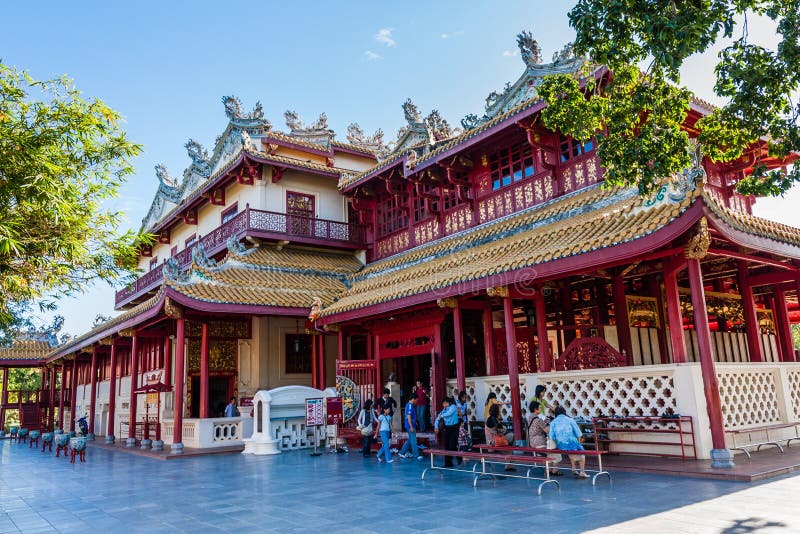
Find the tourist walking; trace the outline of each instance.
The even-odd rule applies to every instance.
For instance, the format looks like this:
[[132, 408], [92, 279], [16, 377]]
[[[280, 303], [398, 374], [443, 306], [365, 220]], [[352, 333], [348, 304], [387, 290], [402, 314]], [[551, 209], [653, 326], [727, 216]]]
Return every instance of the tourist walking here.
[[382, 446], [379, 450], [377, 457], [379, 463], [385, 461], [380, 457], [383, 453], [386, 463], [392, 463], [390, 444], [391, 440], [391, 416], [390, 411], [392, 409], [388, 406], [383, 407], [383, 413], [378, 418], [378, 423]]
[[[460, 420], [458, 410], [455, 405], [455, 401], [450, 397], [444, 397], [442, 404], [443, 408], [436, 420], [434, 426], [436, 432], [439, 438], [443, 443], [445, 450], [456, 451], [458, 446], [458, 431], [460, 424]], [[453, 456], [446, 456], [444, 465], [447, 467], [453, 467]]]
[[229, 404], [225, 407], [224, 412], [224, 417], [237, 417], [241, 415], [236, 405], [236, 396], [230, 398]]
[[[417, 397], [412, 395], [405, 407], [404, 424], [408, 435], [408, 439], [404, 444], [400, 452], [400, 457], [409, 458], [417, 457], [418, 461], [424, 459], [419, 453], [416, 436], [417, 415], [416, 408]], [[408, 452], [410, 447], [411, 453]]]
[[392, 417], [397, 406], [395, 399], [391, 396], [389, 388], [384, 388], [382, 396], [377, 402], [379, 413], [383, 414], [384, 408], [388, 407], [390, 417]]
[[363, 437], [364, 443], [362, 450], [363, 457], [369, 457], [371, 454], [371, 446], [373, 441], [374, 431], [374, 425], [376, 418], [373, 406], [373, 401], [368, 398], [365, 402], [363, 407], [359, 414], [357, 423]]
[[[532, 448], [544, 449], [548, 448], [549, 421], [541, 409], [541, 404], [536, 400], [532, 400], [529, 405], [529, 420], [527, 428], [527, 436], [528, 446]], [[539, 456], [546, 456], [551, 463], [550, 474], [556, 476], [561, 476], [562, 474], [556, 466], [557, 463], [561, 461], [561, 454], [554, 454], [538, 453]]]
[[[556, 418], [550, 423], [549, 437], [554, 441], [557, 448], [561, 450], [572, 451], [582, 451], [584, 449], [581, 443], [583, 439], [581, 430], [573, 419], [566, 415], [566, 411], [563, 406], [557, 406], [554, 411]], [[573, 472], [578, 478], [589, 478], [585, 472], [585, 456], [581, 454], [568, 454]], [[576, 469], [576, 464], [579, 469]]]
[[421, 381], [417, 380], [416, 382], [415, 391], [417, 398], [417, 402], [416, 406], [418, 426], [420, 432], [424, 432], [426, 427], [428, 399], [428, 392]]
[[[458, 450], [463, 451], [469, 450], [470, 446], [470, 438], [468, 414], [469, 410], [467, 400], [467, 395], [466, 391], [461, 391], [455, 401], [455, 405], [458, 411], [461, 422], [458, 435]], [[462, 458], [458, 458], [458, 463], [462, 462]]]

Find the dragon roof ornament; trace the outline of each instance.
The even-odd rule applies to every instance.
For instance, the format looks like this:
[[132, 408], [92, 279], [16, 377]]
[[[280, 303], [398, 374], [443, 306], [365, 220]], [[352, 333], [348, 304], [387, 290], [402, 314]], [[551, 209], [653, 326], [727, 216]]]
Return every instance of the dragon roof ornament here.
[[325, 148], [329, 148], [334, 135], [333, 131], [329, 129], [326, 114], [322, 113], [314, 123], [306, 125], [300, 119], [298, 113], [292, 110], [287, 110], [284, 114], [287, 127], [291, 130], [289, 135], [296, 138], [319, 145]]
[[184, 146], [186, 149], [188, 155], [192, 162], [192, 166], [203, 176], [208, 176], [211, 171], [209, 153], [203, 146], [203, 145], [193, 139], [189, 139]]
[[208, 269], [212, 268], [216, 266], [216, 260], [209, 258], [205, 246], [202, 242], [198, 242], [192, 250], [192, 259], [193, 263], [199, 267], [203, 268]]
[[266, 132], [272, 128], [271, 123], [264, 116], [262, 104], [258, 100], [250, 113], [244, 113], [241, 102], [237, 97], [231, 95], [229, 96], [223, 96], [221, 100], [224, 106], [226, 116], [233, 123], [241, 127], [258, 127]]
[[546, 75], [567, 73], [572, 74], [578, 72], [585, 62], [585, 58], [576, 56], [574, 50], [574, 45], [569, 43], [553, 54], [551, 63], [542, 63], [542, 49], [529, 31], [522, 31], [517, 37], [517, 44], [519, 48], [521, 57], [526, 67], [524, 72], [515, 83], [506, 83], [501, 91], [492, 91], [486, 98], [485, 112], [481, 117], [476, 114], [468, 114], [461, 121], [461, 125], [466, 129], [472, 129], [477, 127], [524, 102], [536, 97], [538, 87]]
[[154, 166], [156, 176], [159, 181], [159, 186], [157, 196], [161, 196], [166, 200], [170, 202], [176, 203], [180, 201], [181, 193], [182, 192], [177, 182], [169, 173], [165, 165], [160, 163]]
[[370, 136], [366, 135], [365, 133], [358, 123], [353, 122], [348, 125], [347, 130], [347, 139], [350, 144], [376, 153], [380, 153], [384, 151], [386, 147], [384, 140], [384, 134], [381, 128], [376, 130], [374, 134]]
[[185, 283], [189, 281], [189, 275], [183, 271], [180, 264], [177, 259], [171, 257], [166, 260], [162, 269], [163, 276], [165, 280], [177, 283]]

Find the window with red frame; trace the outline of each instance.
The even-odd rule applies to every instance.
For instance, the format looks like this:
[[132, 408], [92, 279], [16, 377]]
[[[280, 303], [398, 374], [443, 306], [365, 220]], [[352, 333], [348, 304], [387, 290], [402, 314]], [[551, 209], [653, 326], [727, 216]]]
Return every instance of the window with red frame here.
[[[450, 186], [448, 187], [442, 186], [442, 195], [443, 209], [446, 211], [455, 208], [463, 203], [458, 194], [458, 190], [456, 186]], [[466, 179], [466, 173], [459, 173], [455, 176], [460, 180]]]
[[154, 258], [150, 260], [149, 265], [149, 270], [153, 270], [157, 267], [158, 263], [158, 258]]
[[304, 374], [312, 372], [312, 346], [313, 336], [307, 334], [293, 333], [287, 333], [285, 336], [285, 372], [288, 374]]
[[377, 210], [377, 228], [379, 236], [384, 236], [407, 227], [408, 223], [408, 218], [404, 211], [406, 199], [405, 195], [395, 195], [387, 194], [378, 201]]
[[492, 182], [492, 189], [497, 190], [534, 175], [536, 171], [533, 152], [529, 144], [525, 143], [521, 143], [499, 150], [489, 156], [489, 164]]
[[235, 202], [234, 204], [223, 211], [221, 215], [221, 224], [224, 224], [229, 221], [233, 219], [238, 213], [238, 202]]
[[560, 139], [560, 152], [561, 162], [565, 162], [594, 150], [594, 138], [582, 143], [573, 139], [569, 136], [564, 136], [562, 135]]
[[[413, 222], [417, 223], [430, 217], [437, 207], [435, 201], [416, 196], [415, 193], [413, 200]], [[420, 186], [423, 193], [428, 194], [432, 192], [436, 187], [428, 184]]]

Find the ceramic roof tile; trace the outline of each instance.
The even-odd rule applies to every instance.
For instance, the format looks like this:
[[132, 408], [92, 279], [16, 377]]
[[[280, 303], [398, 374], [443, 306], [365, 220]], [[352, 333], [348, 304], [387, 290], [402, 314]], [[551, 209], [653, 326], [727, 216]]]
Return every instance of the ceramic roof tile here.
[[45, 341], [23, 339], [25, 340], [15, 340], [11, 347], [0, 348], [0, 360], [5, 360], [36, 361], [43, 360], [51, 352], [52, 348], [50, 344]]

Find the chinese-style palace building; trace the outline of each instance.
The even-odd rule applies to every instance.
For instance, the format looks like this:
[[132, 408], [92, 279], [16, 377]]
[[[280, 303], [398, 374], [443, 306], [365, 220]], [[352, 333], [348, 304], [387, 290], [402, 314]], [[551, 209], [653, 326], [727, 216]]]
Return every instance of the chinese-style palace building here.
[[[161, 439], [175, 450], [214, 441], [241, 439], [241, 418], [216, 419], [231, 395], [245, 405], [257, 390], [289, 385], [334, 386], [337, 375], [349, 377], [368, 398], [392, 376], [406, 397], [417, 378], [430, 383], [435, 406], [452, 391], [466, 390], [474, 420], [482, 420], [486, 395], [495, 392], [519, 440], [527, 404], [540, 384], [551, 404], [563, 404], [575, 417], [688, 415], [691, 428], [662, 422], [655, 430], [678, 430], [676, 440], [630, 439], [629, 452], [645, 447], [683, 457], [714, 458], [725, 465], [735, 430], [800, 421], [800, 364], [792, 341], [791, 324], [800, 321], [800, 230], [751, 215], [756, 198], [736, 193], [736, 184], [759, 161], [775, 169], [795, 161], [770, 159], [763, 144], [754, 144], [740, 160], [723, 164], [710, 161], [693, 140], [693, 166], [644, 199], [635, 189], [605, 187], [593, 140], [581, 143], [545, 128], [538, 119], [544, 105], [535, 90], [545, 74], [578, 71], [584, 62], [567, 48], [543, 65], [537, 44], [524, 32], [517, 40], [526, 69], [516, 82], [488, 96], [483, 115], [468, 115], [455, 130], [435, 110], [424, 117], [410, 100], [403, 105], [407, 125], [387, 147], [380, 131], [368, 137], [353, 123], [344, 142], [337, 141], [323, 116], [309, 126], [287, 111], [288, 134], [274, 131], [259, 107], [246, 114], [236, 98], [223, 98], [229, 123], [209, 156], [194, 140], [186, 144], [192, 162], [179, 181], [158, 166], [159, 189], [142, 227], [157, 236], [156, 244], [141, 250], [142, 277], [116, 295], [120, 315], [36, 360], [50, 389], [42, 424], [73, 429], [76, 417], [88, 412], [92, 431], [112, 440]], [[696, 139], [695, 121], [712, 110], [710, 104], [693, 99], [684, 127]], [[614, 75], [600, 66], [590, 74], [601, 81]], [[0, 365], [14, 367], [14, 360], [0, 359]]]

